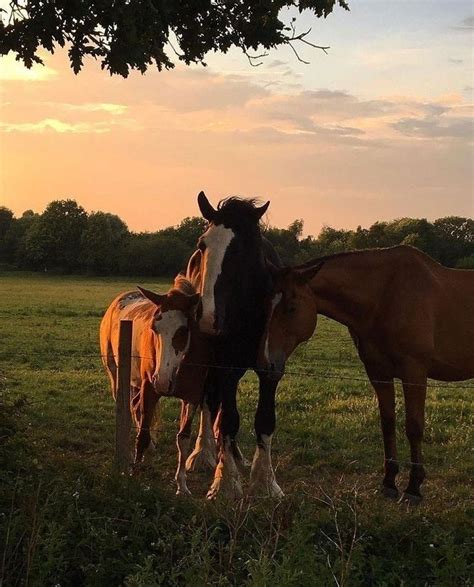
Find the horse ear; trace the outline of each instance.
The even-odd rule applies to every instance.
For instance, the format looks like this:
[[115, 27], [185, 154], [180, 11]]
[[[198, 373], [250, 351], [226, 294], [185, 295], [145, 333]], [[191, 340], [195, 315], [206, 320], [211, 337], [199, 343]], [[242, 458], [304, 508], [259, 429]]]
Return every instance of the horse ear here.
[[302, 269], [296, 269], [294, 272], [295, 277], [297, 282], [301, 284], [306, 284], [313, 279], [320, 270], [324, 264], [324, 261], [320, 261], [320, 262], [308, 268]]
[[203, 191], [198, 194], [198, 205], [200, 210], [203, 217], [211, 223], [216, 214], [216, 211], [210, 203]]
[[156, 305], [161, 306], [163, 302], [166, 298], [168, 296], [164, 295], [158, 294], [151, 291], [143, 288], [139, 286], [137, 286], [138, 289], [142, 294], [145, 297]]
[[264, 205], [255, 208], [255, 212], [257, 220], [258, 221], [260, 220], [267, 210], [270, 204], [270, 201], [267, 201]]

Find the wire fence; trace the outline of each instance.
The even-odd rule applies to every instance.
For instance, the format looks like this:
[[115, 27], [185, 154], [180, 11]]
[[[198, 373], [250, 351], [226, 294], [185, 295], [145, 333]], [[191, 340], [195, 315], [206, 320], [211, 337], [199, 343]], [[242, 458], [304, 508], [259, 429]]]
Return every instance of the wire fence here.
[[[316, 363], [320, 366], [328, 367], [334, 371], [323, 371], [312, 368], [298, 368], [290, 367], [286, 369], [284, 375], [295, 377], [311, 377], [329, 380], [335, 380], [365, 384], [367, 386], [371, 384], [393, 384], [394, 380], [382, 380], [370, 379], [366, 376], [354, 376], [341, 371], [345, 369], [360, 369], [364, 366], [356, 360], [343, 362], [338, 362], [325, 356], [318, 356], [310, 355], [306, 361], [301, 361], [301, 357], [297, 360], [304, 365]], [[99, 353], [87, 352], [78, 352], [70, 351], [39, 352], [29, 351], [13, 353], [8, 353], [8, 357], [35, 357], [43, 360], [60, 359], [93, 359], [98, 361], [109, 358], [118, 359], [118, 355], [103, 355]], [[431, 388], [454, 389], [474, 389], [474, 380], [467, 380], [473, 383], [445, 382], [438, 382], [428, 381], [427, 386]], [[253, 370], [253, 367], [228, 365], [226, 366], [207, 363], [188, 362], [187, 366], [192, 367], [210, 369], [236, 370], [241, 371]], [[32, 406], [46, 403], [48, 398], [37, 399], [19, 398], [21, 405]], [[135, 432], [146, 429], [156, 433], [158, 427], [154, 424], [148, 428], [140, 427], [133, 420], [130, 424], [130, 429]], [[131, 354], [130, 358], [136, 360], [154, 360], [154, 357]], [[264, 369], [258, 369], [257, 372], [275, 375], [274, 370]], [[425, 384], [403, 381], [404, 385], [418, 387]], [[0, 381], [5, 389], [8, 378], [0, 374]], [[413, 465], [411, 460], [400, 460], [399, 463], [409, 466]], [[96, 471], [96, 465], [92, 465], [91, 470]]]
[[[355, 376], [340, 372], [341, 370], [354, 369], [363, 369], [363, 364], [355, 361], [338, 362], [324, 355], [320, 356], [311, 356], [311, 360], [303, 361], [299, 360], [303, 365], [303, 368], [286, 367], [282, 376], [307, 377], [312, 377], [326, 379], [368, 384], [392, 384], [397, 377], [393, 379], [378, 379], [365, 376]], [[61, 359], [94, 359], [98, 361], [108, 358], [118, 359], [117, 354], [103, 355], [99, 353], [56, 352], [27, 352], [7, 353], [6, 357], [19, 357], [23, 358], [34, 357], [46, 360]], [[213, 363], [207, 363], [185, 362], [186, 367], [209, 369], [218, 369], [230, 371], [244, 371], [253, 370], [262, 374], [275, 375], [275, 371], [270, 369], [256, 368], [249, 366], [227, 365], [217, 365]], [[449, 389], [474, 389], [474, 378], [471, 383], [457, 382], [444, 382], [428, 380], [426, 386], [430, 388]], [[132, 354], [130, 359], [139, 360], [155, 360], [155, 358], [146, 356]], [[404, 386], [424, 387], [426, 383], [403, 381]], [[304, 368], [304, 365], [315, 364], [326, 369]]]

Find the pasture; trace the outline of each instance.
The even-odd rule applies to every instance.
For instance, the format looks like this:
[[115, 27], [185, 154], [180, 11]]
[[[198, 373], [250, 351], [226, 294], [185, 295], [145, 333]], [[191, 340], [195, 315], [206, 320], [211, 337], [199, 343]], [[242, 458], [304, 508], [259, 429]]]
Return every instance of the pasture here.
[[[107, 379], [99, 358], [98, 329], [101, 315], [116, 294], [138, 284], [156, 291], [165, 291], [171, 282], [48, 276], [23, 273], [0, 274], [0, 457], [1, 461], [0, 524], [0, 585], [125, 585], [131, 587], [159, 585], [248, 585], [258, 586], [343, 585], [457, 585], [474, 583], [472, 561], [472, 484], [474, 461], [472, 425], [474, 381], [428, 388], [424, 450], [427, 478], [423, 487], [424, 501], [417, 509], [385, 500], [379, 494], [383, 454], [376, 400], [346, 329], [321, 317], [314, 338], [294, 353], [277, 395], [277, 429], [274, 437], [273, 458], [277, 479], [286, 496], [280, 503], [261, 497], [236, 503], [206, 503], [204, 497], [212, 476], [208, 472], [190, 473], [188, 482], [193, 498], [175, 498], [176, 433], [179, 401], [163, 399], [157, 450], [137, 478], [113, 476], [114, 408]], [[239, 443], [244, 455], [251, 461], [255, 446], [253, 419], [257, 396], [256, 377], [248, 373], [238, 389], [241, 424]], [[397, 432], [400, 461], [409, 461], [401, 389], [397, 390]], [[409, 466], [403, 465], [400, 482], [405, 485]]]

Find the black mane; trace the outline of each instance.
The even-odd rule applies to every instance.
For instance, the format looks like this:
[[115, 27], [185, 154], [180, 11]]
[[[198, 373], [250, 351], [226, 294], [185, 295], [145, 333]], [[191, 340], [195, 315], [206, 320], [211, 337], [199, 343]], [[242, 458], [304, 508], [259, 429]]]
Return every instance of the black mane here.
[[260, 201], [256, 198], [250, 198], [246, 199], [236, 196], [232, 196], [221, 200], [217, 206], [216, 216], [214, 222], [217, 224], [223, 224], [237, 227], [247, 225], [255, 225], [255, 212], [260, 203]]

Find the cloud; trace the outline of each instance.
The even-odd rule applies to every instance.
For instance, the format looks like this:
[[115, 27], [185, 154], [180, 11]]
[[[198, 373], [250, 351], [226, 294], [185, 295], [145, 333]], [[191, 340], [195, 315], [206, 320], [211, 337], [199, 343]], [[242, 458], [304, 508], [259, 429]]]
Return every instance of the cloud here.
[[59, 103], [53, 105], [56, 107], [62, 108], [66, 110], [88, 112], [104, 112], [109, 113], [113, 115], [120, 115], [124, 113], [128, 108], [128, 106], [120, 104], [106, 103], [85, 103], [79, 104]]
[[[120, 128], [124, 131], [146, 129], [148, 133], [169, 137], [174, 133], [218, 135], [222, 137], [254, 137], [259, 144], [267, 138], [269, 144], [303, 142], [325, 148], [345, 146], [380, 149], [394, 140], [404, 141], [408, 137], [443, 139], [447, 137], [469, 140], [471, 129], [466, 103], [460, 95], [445, 96], [436, 100], [424, 100], [411, 96], [385, 96], [363, 99], [345, 90], [324, 88], [309, 90], [280, 85], [264, 78], [258, 81], [238, 73], [224, 74], [196, 68], [177, 68], [174, 72], [152, 73], [147, 78], [135, 76], [127, 80], [107, 79], [107, 93], [99, 90], [104, 82], [102, 72], [84, 73], [85, 79], [79, 84], [74, 76], [66, 85], [54, 79], [51, 84], [43, 84], [39, 100], [37, 92], [19, 99], [0, 128], [5, 132], [33, 133], [54, 132], [61, 134], [103, 134]], [[292, 73], [283, 61], [275, 60], [270, 65], [283, 69], [277, 73], [280, 81]], [[8, 88], [4, 98], [9, 101]], [[100, 99], [107, 94], [107, 102]]]
[[275, 68], [284, 66], [288, 65], [286, 64], [288, 63], [283, 61], [276, 59], [267, 64], [265, 65], [269, 68]]
[[233, 74], [229, 75], [215, 74], [207, 70], [199, 69], [186, 70], [178, 69], [171, 74], [166, 72], [160, 74], [159, 87], [155, 86], [153, 94], [147, 97], [150, 101], [161, 106], [177, 112], [196, 112], [210, 110], [221, 111], [245, 105], [248, 101], [257, 97], [263, 96], [268, 92], [263, 87], [250, 82], [243, 76]]
[[474, 130], [473, 119], [468, 117], [453, 117], [444, 119], [440, 117], [428, 117], [424, 118], [405, 118], [398, 121], [391, 126], [406, 136], [430, 139], [456, 138], [472, 140], [474, 134]]
[[54, 79], [58, 76], [58, 71], [46, 65], [35, 65], [28, 69], [20, 62], [15, 60], [14, 55], [0, 56], [0, 81], [5, 82], [9, 81], [14, 82], [22, 81], [23, 82], [45, 82]]
[[474, 29], [474, 16], [470, 16], [465, 18], [459, 23], [460, 24], [451, 27], [452, 29], [463, 32], [472, 32]]
[[101, 122], [97, 123], [86, 123], [82, 122], [73, 124], [56, 119], [48, 118], [35, 122], [26, 122], [16, 123], [0, 122], [0, 129], [7, 133], [14, 132], [36, 133], [38, 132], [53, 131], [61, 134], [68, 133], [80, 134], [89, 133], [103, 133], [108, 132], [112, 129], [106, 126], [106, 123]]

